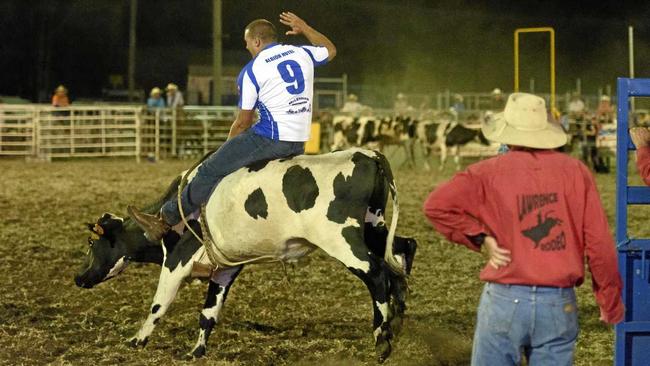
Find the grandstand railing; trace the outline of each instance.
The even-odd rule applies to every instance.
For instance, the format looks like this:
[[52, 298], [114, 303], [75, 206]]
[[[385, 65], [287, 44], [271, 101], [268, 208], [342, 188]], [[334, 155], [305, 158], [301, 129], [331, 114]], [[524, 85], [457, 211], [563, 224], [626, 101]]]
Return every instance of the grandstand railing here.
[[6, 105], [0, 105], [0, 156], [23, 156], [43, 159], [85, 157], [120, 156], [132, 156], [139, 160], [142, 156], [154, 159], [173, 157], [194, 157], [202, 155], [219, 146], [227, 139], [229, 128], [236, 114], [236, 107], [204, 107], [188, 106], [177, 109], [149, 109], [139, 106], [73, 106], [65, 108], [57, 108], [46, 105]]

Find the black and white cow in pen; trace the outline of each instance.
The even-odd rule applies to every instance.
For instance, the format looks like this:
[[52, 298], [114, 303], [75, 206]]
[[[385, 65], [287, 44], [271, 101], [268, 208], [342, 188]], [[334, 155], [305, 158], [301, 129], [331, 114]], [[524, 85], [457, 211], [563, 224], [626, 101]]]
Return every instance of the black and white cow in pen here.
[[[410, 272], [417, 244], [414, 239], [395, 236], [398, 213], [397, 194], [390, 167], [383, 155], [369, 150], [352, 149], [323, 155], [309, 156], [260, 163], [238, 170], [224, 179], [212, 195], [205, 209], [204, 227], [209, 228], [207, 238], [226, 265], [211, 273], [207, 297], [199, 321], [199, 339], [188, 356], [200, 357], [205, 354], [208, 339], [231, 286], [246, 262], [260, 260], [293, 261], [317, 249], [321, 249], [341, 262], [367, 285], [372, 297], [374, 317], [373, 324], [376, 351], [381, 362], [390, 355], [393, 332], [399, 331], [405, 307], [406, 275]], [[160, 318], [165, 314], [183, 281], [192, 275], [193, 265], [211, 265], [205, 248], [190, 232], [178, 233], [172, 230], [163, 240], [163, 245], [148, 242], [141, 231], [129, 217], [124, 219], [106, 213], [94, 224], [90, 224], [91, 234], [89, 251], [82, 269], [75, 279], [77, 286], [88, 288], [116, 276], [132, 261], [162, 264], [159, 282], [148, 317], [138, 332], [130, 341], [132, 346], [144, 346]], [[155, 213], [167, 199], [175, 197], [180, 176], [172, 184], [163, 198], [147, 209]], [[384, 218], [389, 191], [393, 202], [393, 212], [390, 227], [386, 226]], [[191, 218], [189, 224], [197, 233], [201, 233], [200, 224]]]
[[461, 169], [461, 159], [460, 152], [461, 148], [471, 142], [477, 142], [484, 146], [489, 146], [490, 142], [485, 138], [480, 128], [469, 128], [461, 124], [450, 118], [442, 118], [435, 121], [426, 121], [420, 122], [417, 126], [416, 136], [424, 152], [425, 170], [431, 170], [428, 162], [431, 151], [440, 150], [440, 160], [439, 171], [444, 169], [448, 154], [448, 150], [451, 149], [453, 153], [457, 171]]
[[395, 146], [398, 150], [403, 149], [406, 157], [405, 161], [410, 167], [415, 168], [415, 162], [413, 148], [413, 143], [416, 133], [417, 120], [407, 117], [398, 116], [393, 118], [387, 117], [364, 116], [356, 118], [348, 116], [335, 116], [333, 120], [334, 133], [331, 148], [333, 150], [340, 150], [352, 147], [366, 147], [379, 150], [380, 152], [384, 152], [386, 147], [391, 146]]

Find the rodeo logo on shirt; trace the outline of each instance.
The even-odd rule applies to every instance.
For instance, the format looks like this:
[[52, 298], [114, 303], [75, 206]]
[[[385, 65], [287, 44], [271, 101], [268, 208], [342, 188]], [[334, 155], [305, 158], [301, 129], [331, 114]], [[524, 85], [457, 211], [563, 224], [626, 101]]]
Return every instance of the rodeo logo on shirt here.
[[564, 231], [562, 231], [549, 240], [546, 240], [551, 234], [552, 229], [556, 226], [561, 226], [563, 221], [553, 216], [554, 210], [549, 210], [545, 211], [541, 209], [548, 205], [558, 203], [557, 193], [542, 193], [544, 194], [522, 195], [517, 197], [518, 215], [520, 223], [533, 212], [537, 210], [537, 219], [534, 225], [521, 231], [522, 235], [528, 238], [534, 242], [534, 248], [538, 248], [543, 251], [553, 251], [564, 250], [566, 247], [566, 237]]

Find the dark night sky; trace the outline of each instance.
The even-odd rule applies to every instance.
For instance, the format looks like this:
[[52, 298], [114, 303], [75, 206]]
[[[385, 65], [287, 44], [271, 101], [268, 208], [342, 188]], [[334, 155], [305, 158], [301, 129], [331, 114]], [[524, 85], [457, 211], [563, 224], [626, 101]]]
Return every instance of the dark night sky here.
[[[518, 27], [553, 26], [556, 31], [558, 92], [564, 92], [575, 86], [575, 78], [581, 78], [584, 92], [595, 93], [598, 88], [615, 82], [615, 77], [627, 75], [627, 25], [635, 26], [636, 65], [637, 77], [650, 77], [650, 1], [599, 1], [364, 1], [342, 0], [308, 1], [277, 1], [223, 0], [224, 65], [231, 74], [246, 63], [249, 57], [243, 46], [242, 31], [246, 24], [256, 18], [267, 18], [286, 30], [277, 20], [279, 12], [285, 9], [292, 10], [333, 40], [339, 51], [337, 60], [318, 71], [318, 76], [338, 76], [345, 72], [349, 75], [353, 90], [368, 94], [380, 90], [391, 95], [398, 91], [421, 93], [433, 93], [447, 89], [455, 91], [488, 91], [496, 87], [511, 91], [513, 80], [513, 30]], [[108, 84], [109, 74], [123, 74], [126, 80], [128, 37], [129, 0], [1, 0], [0, 5], [0, 31], [3, 36], [0, 45], [0, 95], [18, 95], [31, 100], [47, 99], [52, 89], [60, 83], [67, 85], [73, 98], [97, 98]], [[212, 0], [139, 0], [136, 83], [143, 89], [173, 81], [184, 87], [189, 63], [210, 62]], [[538, 91], [548, 91], [548, 36], [526, 35], [522, 50], [522, 85], [527, 85], [530, 77], [535, 77]], [[284, 40], [293, 43], [307, 42], [302, 38]]]

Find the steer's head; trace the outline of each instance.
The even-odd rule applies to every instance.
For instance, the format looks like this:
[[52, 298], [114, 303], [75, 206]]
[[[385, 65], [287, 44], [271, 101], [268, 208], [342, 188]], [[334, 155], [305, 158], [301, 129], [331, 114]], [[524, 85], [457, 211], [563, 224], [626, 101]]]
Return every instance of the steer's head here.
[[109, 213], [105, 213], [95, 224], [87, 224], [90, 234], [88, 238], [88, 251], [81, 269], [79, 273], [75, 276], [75, 282], [79, 287], [90, 288], [101, 282], [109, 279], [115, 276], [125, 269], [128, 263], [131, 259], [128, 248], [124, 239], [125, 235], [124, 223], [124, 219]]

